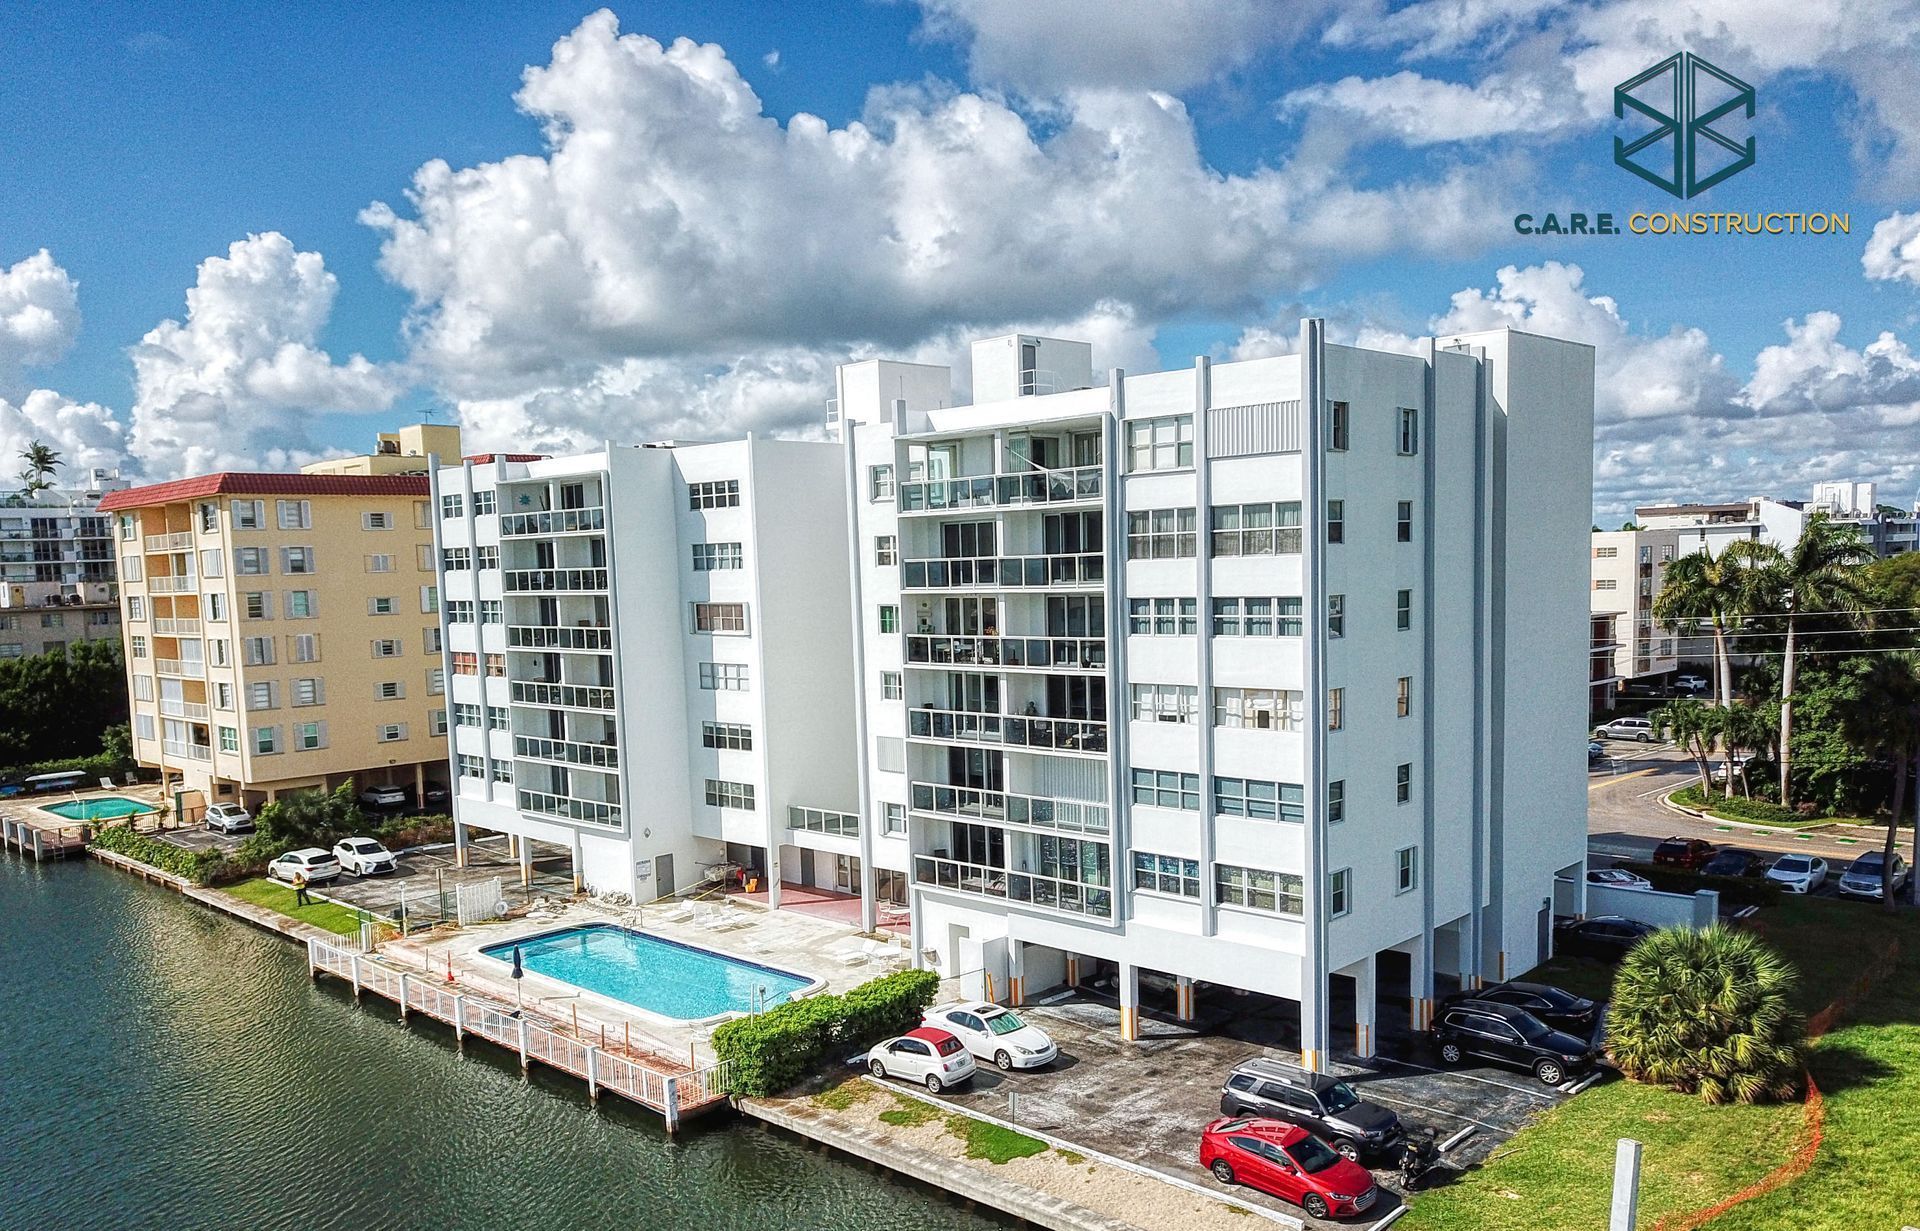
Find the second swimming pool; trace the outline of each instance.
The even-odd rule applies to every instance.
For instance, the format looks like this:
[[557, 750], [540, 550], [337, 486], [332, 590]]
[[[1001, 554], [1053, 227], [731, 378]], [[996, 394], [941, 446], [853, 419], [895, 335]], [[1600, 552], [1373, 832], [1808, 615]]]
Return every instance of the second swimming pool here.
[[661, 1016], [687, 1022], [779, 1004], [816, 982], [806, 977], [609, 924], [597, 924], [569, 928], [483, 947], [482, 954], [511, 964], [516, 946], [526, 971], [566, 982]]

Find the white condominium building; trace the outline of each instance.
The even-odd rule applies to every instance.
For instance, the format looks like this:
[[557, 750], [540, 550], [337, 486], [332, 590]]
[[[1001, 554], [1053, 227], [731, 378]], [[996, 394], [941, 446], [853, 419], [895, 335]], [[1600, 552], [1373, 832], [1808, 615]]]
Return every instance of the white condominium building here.
[[[602, 452], [557, 458], [485, 457], [436, 472], [434, 490], [458, 837], [475, 827], [568, 846], [578, 884], [650, 900], [684, 889], [725, 863], [766, 884], [777, 906], [781, 881], [856, 889], [859, 884], [851, 627], [842, 450], [829, 443], [748, 439], [728, 443], [609, 446]], [[520, 841], [523, 874], [531, 849]]]
[[875, 360], [840, 368], [836, 402], [852, 511], [860, 697], [861, 856], [871, 898], [882, 875], [908, 878], [918, 959], [1016, 1001], [1053, 983], [1115, 981], [1124, 1037], [1136, 1035], [1143, 974], [1185, 1019], [1234, 991], [1296, 1004], [1304, 1064], [1324, 1066], [1336, 1012], [1358, 1052], [1370, 1054], [1381, 993], [1425, 1023], [1436, 984], [1516, 976], [1549, 952], [1552, 915], [1583, 904], [1588, 581], [1574, 544], [1589, 538], [1593, 358], [1589, 347], [1507, 330], [1435, 339], [1414, 355], [1333, 346], [1307, 321], [1297, 354], [1095, 381], [1088, 344], [1018, 335], [974, 343], [972, 405], [954, 407], [947, 369]]

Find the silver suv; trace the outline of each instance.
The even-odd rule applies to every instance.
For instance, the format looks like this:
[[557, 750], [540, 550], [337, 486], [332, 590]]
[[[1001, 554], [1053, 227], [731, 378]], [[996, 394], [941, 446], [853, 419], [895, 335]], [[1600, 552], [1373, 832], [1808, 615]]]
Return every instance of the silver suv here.
[[1596, 736], [1619, 740], [1630, 740], [1645, 743], [1653, 742], [1659, 738], [1660, 733], [1653, 722], [1645, 718], [1617, 718], [1594, 729]]
[[1234, 1068], [1222, 1089], [1221, 1112], [1227, 1116], [1249, 1115], [1283, 1120], [1317, 1135], [1349, 1160], [1387, 1157], [1404, 1132], [1396, 1113], [1360, 1097], [1349, 1085], [1332, 1077], [1308, 1072], [1268, 1058], [1253, 1058]]

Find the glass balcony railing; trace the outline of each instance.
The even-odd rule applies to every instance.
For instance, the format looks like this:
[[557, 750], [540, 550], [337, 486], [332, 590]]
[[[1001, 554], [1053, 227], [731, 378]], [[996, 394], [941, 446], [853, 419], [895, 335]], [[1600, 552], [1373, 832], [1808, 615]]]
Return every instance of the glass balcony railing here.
[[615, 745], [564, 740], [522, 735], [516, 735], [514, 740], [515, 756], [539, 760], [560, 762], [572, 765], [609, 770], [618, 768], [618, 751]]
[[606, 591], [608, 587], [608, 572], [604, 567], [508, 570], [504, 573], [503, 586], [506, 592]]
[[1106, 663], [1106, 643], [1104, 638], [1064, 638], [930, 635], [917, 634], [906, 637], [906, 660], [909, 664], [954, 665], [986, 665], [1038, 669], [1104, 670]]
[[610, 687], [551, 683], [535, 681], [511, 681], [510, 697], [513, 701], [528, 704], [556, 707], [601, 710], [615, 709], [615, 690]]
[[1104, 556], [1098, 553], [1027, 556], [945, 558], [905, 561], [902, 572], [902, 589], [1101, 588], [1104, 584]]
[[915, 855], [914, 860], [914, 883], [1001, 898], [1007, 897], [1007, 870], [1002, 868], [927, 855]]
[[1043, 505], [1099, 502], [1104, 496], [1104, 468], [1096, 465], [1069, 469], [1028, 471], [1012, 474], [973, 476], [901, 483], [897, 494], [899, 513], [931, 512]]
[[1114, 909], [1111, 885], [1086, 883], [928, 855], [915, 855], [913, 863], [913, 877], [915, 884], [1025, 903], [1066, 913], [1110, 918]]
[[788, 828], [796, 831], [818, 833], [836, 837], [857, 838], [859, 834], [859, 817], [855, 814], [789, 805]]
[[622, 808], [619, 804], [575, 799], [543, 792], [521, 789], [516, 792], [519, 810], [536, 814], [598, 824], [619, 825]]
[[1104, 834], [1109, 831], [1110, 813], [1105, 803], [1032, 796], [1010, 792], [915, 782], [910, 787], [911, 809], [920, 813], [968, 821], [991, 821], [1013, 826], [1062, 832]]
[[942, 741], [989, 744], [1099, 755], [1107, 750], [1106, 722], [1093, 720], [1061, 719], [1030, 715], [1020, 716], [927, 708], [908, 709], [909, 737]]
[[502, 537], [517, 537], [602, 531], [605, 527], [605, 507], [594, 507], [505, 514], [500, 517], [500, 533]]
[[507, 629], [507, 644], [509, 648], [591, 651], [611, 651], [611, 629], [604, 627], [509, 625]]

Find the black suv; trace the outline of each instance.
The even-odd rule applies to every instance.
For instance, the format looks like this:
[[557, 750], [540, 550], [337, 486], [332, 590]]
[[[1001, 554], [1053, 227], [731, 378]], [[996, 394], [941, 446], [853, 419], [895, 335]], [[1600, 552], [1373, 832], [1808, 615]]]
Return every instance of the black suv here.
[[1436, 1016], [1432, 1033], [1442, 1063], [1460, 1065], [1470, 1055], [1531, 1072], [1544, 1084], [1557, 1087], [1571, 1075], [1581, 1073], [1594, 1066], [1592, 1043], [1553, 1029], [1533, 1015], [1511, 1006], [1466, 998], [1446, 1006]]
[[1325, 1075], [1307, 1072], [1276, 1061], [1255, 1057], [1236, 1066], [1223, 1087], [1220, 1107], [1223, 1115], [1273, 1118], [1301, 1127], [1323, 1139], [1347, 1159], [1358, 1161], [1364, 1156], [1385, 1157], [1404, 1135], [1396, 1113], [1359, 1097], [1346, 1083]]
[[1594, 1034], [1601, 1011], [1600, 1004], [1554, 986], [1520, 981], [1511, 981], [1488, 986], [1480, 990], [1457, 993], [1446, 997], [1440, 1006], [1444, 1009], [1465, 1001], [1476, 1000], [1513, 1007], [1529, 1013], [1551, 1027], [1582, 1039], [1590, 1039]]

